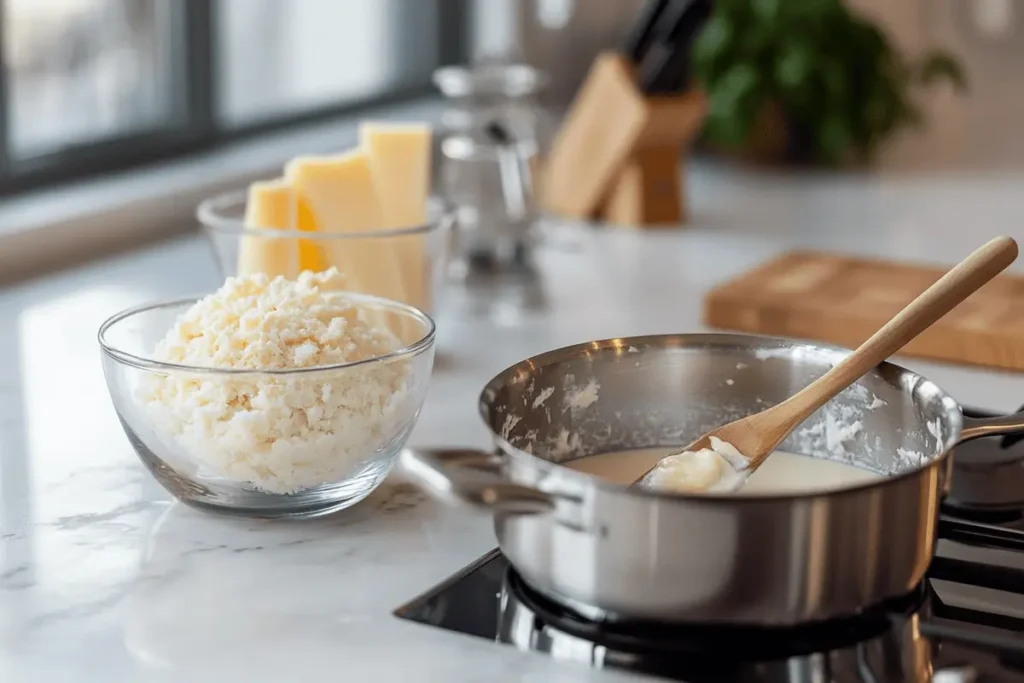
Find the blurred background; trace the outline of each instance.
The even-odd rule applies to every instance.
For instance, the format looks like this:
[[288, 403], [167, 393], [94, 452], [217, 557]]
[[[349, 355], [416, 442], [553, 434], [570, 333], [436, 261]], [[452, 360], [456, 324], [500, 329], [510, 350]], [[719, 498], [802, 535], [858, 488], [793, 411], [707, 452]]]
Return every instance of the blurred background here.
[[[882, 168], [992, 166], [1019, 167], [1024, 161], [1024, 138], [1020, 123], [1024, 108], [1024, 86], [1016, 76], [1024, 65], [1024, 6], [1014, 0], [842, 0], [842, 4], [885, 34], [893, 48], [910, 60], [939, 47], [957, 60], [969, 88], [958, 97], [948, 84], [919, 93], [928, 125], [889, 141], [877, 162]], [[597, 3], [568, 0], [477, 0], [472, 6], [470, 53], [473, 60], [516, 55], [551, 75], [551, 86], [545, 97], [557, 106], [569, 103], [597, 51], [620, 45], [645, 3], [641, 0], [619, 0]], [[778, 25], [766, 38], [775, 48], [795, 44], [806, 38], [799, 26]], [[778, 4], [744, 0], [738, 3], [717, 3], [723, 7]], [[832, 3], [810, 1], [803, 4], [810, 14]]]
[[[17, 177], [41, 171], [43, 158], [79, 167], [65, 170], [68, 175], [141, 155], [142, 150], [118, 142], [136, 141], [154, 151], [180, 151], [214, 133], [229, 134], [278, 122], [313, 118], [347, 105], [429, 91], [431, 72], [441, 63], [503, 59], [522, 60], [548, 73], [552, 80], [545, 99], [554, 107], [567, 105], [597, 52], [620, 43], [643, 4], [641, 0], [590, 3], [568, 0], [56, 0], [7, 0], [3, 1], [4, 109], [4, 188], [17, 184]], [[895, 4], [874, 0], [847, 0], [848, 4], [876, 20], [902, 49], [912, 53], [937, 42], [956, 54], [971, 77], [971, 96], [962, 100], [936, 98], [930, 138], [944, 148], [930, 160], [1012, 162], [1024, 158], [1024, 136], [1009, 136], [1024, 104], [1024, 88], [1014, 78], [1024, 60], [1024, 9], [1012, 0], [909, 0]]]
[[[439, 66], [521, 63], [532, 66], [549, 81], [532, 103], [548, 123], [539, 144], [548, 142], [599, 51], [619, 47], [637, 20], [643, 0], [595, 2], [564, 0], [2, 0], [0, 108], [0, 238], [103, 213], [115, 199], [136, 201], [157, 195], [141, 187], [93, 187], [85, 197], [69, 193], [75, 184], [188, 160], [195, 192], [175, 196], [173, 212], [166, 205], [152, 206], [145, 226], [126, 227], [93, 244], [100, 253], [119, 240], [196, 228], [188, 211], [216, 185], [235, 186], [268, 172], [291, 154], [323, 148], [310, 137], [284, 145], [280, 135], [391, 105], [424, 102], [416, 117], [439, 117], [438, 90], [431, 76]], [[1024, 160], [1024, 91], [1018, 74], [1024, 62], [1024, 7], [1014, 0], [845, 0], [845, 6], [887, 38], [886, 46], [908, 64], [940, 48], [957, 78], [942, 70], [930, 84], [911, 93], [920, 124], [872, 133], [870, 171], [1018, 168]], [[758, 136], [766, 114], [778, 114], [780, 98], [760, 65], [758, 54], [737, 43], [737, 34], [778, 56], [792, 47], [790, 79], [812, 82], [821, 45], [801, 43], [808, 29], [775, 10], [779, 2], [719, 2], [721, 14], [742, 4], [759, 21], [744, 29], [739, 14], [733, 15], [732, 43], [694, 68], [698, 77], [714, 72], [711, 118], [733, 138], [728, 149], [705, 136], [698, 143], [699, 154], [784, 164], [796, 160], [834, 166], [859, 125], [840, 106], [834, 119], [793, 123], [792, 107], [781, 109], [785, 139], [765, 152]], [[838, 57], [840, 70], [865, 58], [854, 51]], [[280, 142], [275, 149], [238, 146], [244, 140]], [[161, 186], [180, 190], [187, 184], [164, 175]], [[45, 207], [25, 203], [40, 192], [49, 192]], [[815, 94], [814, 107], [829, 109], [829, 94]], [[793, 141], [810, 135], [812, 143], [793, 153]], [[833, 151], [828, 160], [819, 148], [831, 134]], [[0, 258], [5, 275], [23, 269]], [[214, 159], [210, 154], [227, 148], [235, 154]], [[871, 72], [871, 62], [854, 69]], [[51, 199], [61, 190], [59, 208]]]
[[29, 184], [32, 177], [79, 175], [132, 162], [146, 156], [179, 154], [236, 134], [326, 116], [351, 105], [425, 92], [433, 69], [442, 61], [457, 59], [457, 37], [449, 38], [445, 26], [461, 23], [444, 2], [387, 0], [334, 2], [322, 0], [13, 0], [3, 3], [3, 42], [6, 106], [5, 187]]

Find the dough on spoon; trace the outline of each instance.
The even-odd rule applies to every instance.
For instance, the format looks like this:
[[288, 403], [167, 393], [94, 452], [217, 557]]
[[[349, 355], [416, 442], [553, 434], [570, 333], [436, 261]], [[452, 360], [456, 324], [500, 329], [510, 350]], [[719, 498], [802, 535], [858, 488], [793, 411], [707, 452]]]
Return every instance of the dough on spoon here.
[[749, 462], [736, 448], [716, 437], [710, 437], [711, 447], [693, 451], [686, 451], [663, 458], [645, 478], [643, 484], [646, 488], [679, 493], [722, 492], [733, 491], [741, 487], [749, 474], [745, 470]]

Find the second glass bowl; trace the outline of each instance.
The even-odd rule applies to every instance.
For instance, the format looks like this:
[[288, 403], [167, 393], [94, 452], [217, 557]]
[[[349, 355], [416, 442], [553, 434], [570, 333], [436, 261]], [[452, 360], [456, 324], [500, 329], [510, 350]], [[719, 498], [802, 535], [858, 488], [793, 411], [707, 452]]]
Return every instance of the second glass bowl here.
[[246, 248], [270, 248], [277, 253], [293, 255], [292, 270], [322, 271], [333, 265], [346, 276], [348, 290], [398, 301], [432, 314], [436, 313], [437, 299], [445, 280], [456, 213], [440, 198], [431, 199], [428, 206], [428, 219], [426, 224], [402, 228], [338, 234], [334, 233], [251, 227], [246, 225], [247, 190], [236, 190], [207, 199], [198, 206], [197, 217], [209, 239], [222, 277], [239, 275], [239, 259]]

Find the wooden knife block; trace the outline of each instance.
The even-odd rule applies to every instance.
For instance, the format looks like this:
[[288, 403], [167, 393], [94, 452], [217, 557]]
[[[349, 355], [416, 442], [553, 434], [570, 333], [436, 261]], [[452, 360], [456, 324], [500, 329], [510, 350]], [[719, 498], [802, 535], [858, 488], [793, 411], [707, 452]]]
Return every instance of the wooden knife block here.
[[679, 224], [685, 220], [686, 211], [681, 170], [684, 152], [699, 130], [706, 114], [707, 102], [703, 92], [691, 92], [678, 96], [645, 97], [636, 86], [632, 64], [618, 53], [604, 53], [597, 58], [554, 141], [544, 169], [541, 186], [541, 204], [553, 213], [581, 219], [600, 219], [619, 224], [643, 226]]

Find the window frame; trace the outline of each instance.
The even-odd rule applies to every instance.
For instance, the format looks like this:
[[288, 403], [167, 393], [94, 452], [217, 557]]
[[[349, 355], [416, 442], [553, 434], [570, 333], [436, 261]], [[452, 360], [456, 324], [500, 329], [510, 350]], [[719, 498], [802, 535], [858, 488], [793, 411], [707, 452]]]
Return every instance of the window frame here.
[[[128, 134], [61, 148], [54, 152], [15, 162], [9, 144], [9, 90], [6, 69], [0, 67], [0, 196], [4, 196], [153, 164], [213, 149], [242, 140], [304, 124], [325, 120], [371, 107], [394, 103], [431, 93], [434, 87], [429, 82], [394, 89], [373, 96], [337, 102], [328, 105], [270, 117], [228, 129], [218, 124], [216, 114], [217, 0], [180, 0], [175, 21], [175, 45], [183, 52], [183, 63], [179, 65], [180, 76], [174, 84], [176, 100], [184, 102], [181, 124], [159, 130]], [[468, 0], [412, 0], [435, 3], [438, 16], [438, 59], [440, 66], [465, 62], [467, 56]], [[0, 55], [4, 54], [4, 24], [7, 14], [0, 5]]]

